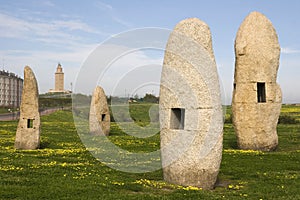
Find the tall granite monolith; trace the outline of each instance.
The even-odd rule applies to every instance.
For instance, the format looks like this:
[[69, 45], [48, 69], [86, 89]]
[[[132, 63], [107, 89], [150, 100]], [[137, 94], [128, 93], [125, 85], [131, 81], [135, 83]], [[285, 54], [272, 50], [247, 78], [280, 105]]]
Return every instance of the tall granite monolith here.
[[223, 127], [223, 122], [219, 80], [212, 45], [211, 33], [208, 25], [196, 18], [191, 18], [182, 21], [177, 24], [170, 36], [166, 47], [161, 77], [160, 96], [160, 121], [161, 155], [164, 179], [168, 182], [185, 186], [190, 186], [199, 187], [205, 189], [213, 189], [216, 182], [219, 171], [222, 155]]
[[277, 34], [271, 22], [262, 14], [258, 12], [251, 12], [245, 19], [238, 30], [235, 42], [235, 51], [236, 57], [232, 106], [233, 120], [239, 148], [244, 149], [248, 149], [268, 151], [274, 150], [278, 144], [278, 138], [276, 129], [280, 112], [282, 99], [280, 86], [276, 83], [280, 54], [280, 47]]
[[39, 95], [37, 82], [34, 74], [30, 67], [27, 65], [24, 69], [24, 83], [22, 92], [22, 96], [20, 110], [20, 117], [17, 129], [15, 143], [15, 149], [22, 149], [31, 150], [39, 148], [40, 144], [40, 119], [38, 99]]
[[99, 86], [97, 86], [94, 91], [92, 97], [90, 109], [89, 119], [89, 123], [90, 133], [94, 135], [103, 135], [107, 136], [109, 135], [110, 127], [110, 114], [107, 102], [107, 99], [104, 90]]

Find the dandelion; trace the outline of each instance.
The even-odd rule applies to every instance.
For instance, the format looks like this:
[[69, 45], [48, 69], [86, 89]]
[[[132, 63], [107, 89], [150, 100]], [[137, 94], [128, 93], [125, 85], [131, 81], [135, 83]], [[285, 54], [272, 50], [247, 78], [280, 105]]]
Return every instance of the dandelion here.
[[186, 191], [191, 190], [202, 190], [202, 188], [200, 188], [192, 186], [189, 186], [181, 188], [184, 190], [188, 190]]
[[112, 181], [111, 183], [115, 185], [118, 185], [121, 186], [126, 184], [122, 182]]
[[229, 189], [238, 190], [244, 187], [241, 185], [228, 185], [228, 187]]
[[202, 188], [200, 188], [192, 186], [184, 186], [176, 185], [160, 181], [151, 180], [143, 179], [139, 179], [141, 180], [137, 180], [133, 183], [137, 183], [143, 185], [145, 187], [153, 187], [159, 189], [165, 188], [172, 189], [176, 189], [188, 191], [191, 190], [202, 190]]
[[234, 154], [240, 154], [255, 155], [264, 155], [264, 152], [256, 150], [245, 150], [229, 149], [225, 149], [224, 151], [225, 153]]
[[0, 171], [21, 171], [24, 169], [21, 167], [16, 167], [12, 165], [10, 165], [6, 166], [0, 167]]

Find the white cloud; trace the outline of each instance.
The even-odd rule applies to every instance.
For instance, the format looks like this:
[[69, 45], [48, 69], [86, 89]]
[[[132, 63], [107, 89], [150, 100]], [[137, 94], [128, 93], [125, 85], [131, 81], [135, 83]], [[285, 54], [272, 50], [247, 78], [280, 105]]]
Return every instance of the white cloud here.
[[79, 30], [90, 33], [95, 33], [99, 34], [102, 33], [98, 31], [91, 27], [85, 23], [82, 22], [78, 20], [70, 20], [68, 21], [53, 21], [51, 25], [57, 30], [64, 29], [64, 28], [70, 30]]
[[23, 22], [25, 21], [19, 20], [17, 19], [4, 14], [0, 13], [0, 37], [5, 37], [12, 38], [21, 37], [25, 32], [29, 31], [28, 26], [27, 28], [26, 23]]
[[68, 86], [70, 82], [74, 82], [76, 76], [79, 70], [81, 65], [91, 52], [95, 48], [97, 44], [84, 45], [84, 44], [68, 51], [57, 52], [48, 50], [47, 51], [29, 50], [16, 50], [0, 51], [0, 58], [4, 58], [5, 70], [8, 70], [17, 74], [20, 76], [23, 76], [23, 69], [25, 65], [29, 65], [33, 70], [35, 74], [39, 84], [39, 89], [41, 93], [46, 93], [49, 89], [54, 87], [54, 73], [58, 62], [61, 62], [65, 73], [65, 85], [66, 89], [70, 89]]
[[294, 48], [284, 47], [286, 48], [281, 48], [281, 53], [286, 54], [295, 54], [300, 53], [300, 50], [292, 49]]
[[[64, 51], [60, 52], [50, 51], [28, 50], [16, 50], [0, 51], [0, 57], [5, 58], [5, 63], [9, 63], [9, 65], [16, 66], [22, 66], [27, 64], [36, 63], [40, 63], [40, 64], [61, 62], [76, 63], [78, 68], [79, 68], [80, 65], [88, 56], [95, 48], [98, 44], [93, 44], [89, 45], [82, 45], [69, 51]], [[43, 68], [43, 65], [39, 67]]]
[[104, 3], [100, 1], [96, 1], [98, 2], [95, 2], [95, 6], [96, 6], [101, 9], [104, 10], [112, 10], [113, 8], [111, 5]]
[[53, 7], [56, 5], [51, 1], [47, 0], [45, 1], [46, 0], [40, 2], [45, 6], [49, 7]]
[[[81, 70], [75, 85], [75, 91], [77, 92], [89, 94], [93, 91], [94, 87], [98, 84], [102, 86], [107, 94], [112, 95], [124, 95], [124, 90], [126, 89], [128, 93], [132, 95], [138, 93], [140, 95], [147, 90], [154, 91], [158, 94], [160, 80], [162, 60], [164, 58], [152, 57], [147, 54], [148, 52], [138, 50], [132, 51], [128, 48], [123, 46], [109, 45], [101, 45], [101, 47], [96, 49], [85, 62]], [[139, 91], [135, 90], [140, 87]], [[149, 89], [151, 86], [153, 89]]]
[[112, 15], [112, 19], [116, 22], [128, 28], [132, 27], [132, 24], [126, 21], [121, 19], [115, 15]]
[[91, 36], [107, 35], [90, 26], [79, 19], [68, 16], [63, 17], [67, 20], [53, 19], [49, 20], [46, 18], [35, 18], [29, 15], [23, 18], [10, 13], [0, 12], [0, 38], [4, 40], [9, 37], [16, 45], [3, 46], [0, 48], [5, 50], [0, 51], [0, 58], [4, 60], [5, 69], [15, 73], [23, 77], [23, 69], [26, 64], [32, 67], [35, 73], [39, 83], [39, 88], [42, 93], [46, 92], [51, 88], [53, 88], [53, 82], [55, 69], [58, 62], [62, 63], [65, 73], [65, 81], [66, 85], [75, 80], [76, 75], [80, 68], [80, 66], [93, 49], [98, 45], [97, 41], [90, 39], [89, 35], [94, 34]]
[[132, 26], [132, 24], [120, 18], [115, 12], [115, 11], [111, 5], [104, 3], [100, 1], [99, 1], [95, 3], [95, 6], [100, 9], [106, 11], [107, 13], [113, 21], [119, 24], [128, 28], [131, 28]]
[[13, 38], [40, 41], [53, 45], [57, 44], [67, 46], [73, 43], [82, 43], [83, 38], [78, 35], [73, 34], [74, 31], [80, 31], [83, 33], [105, 35], [107, 35], [101, 32], [96, 30], [88, 25], [79, 20], [63, 20], [65, 21], [57, 20], [52, 21], [40, 20], [36, 19], [36, 21], [17, 18], [6, 14], [0, 14], [0, 37], [5, 38]]

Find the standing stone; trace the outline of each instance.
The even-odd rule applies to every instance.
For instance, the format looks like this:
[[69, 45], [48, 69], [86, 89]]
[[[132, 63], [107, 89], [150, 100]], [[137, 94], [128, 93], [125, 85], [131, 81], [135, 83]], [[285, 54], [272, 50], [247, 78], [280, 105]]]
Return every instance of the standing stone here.
[[15, 143], [15, 149], [35, 149], [39, 148], [40, 142], [40, 118], [38, 100], [38, 87], [37, 82], [35, 76], [30, 67], [26, 66], [24, 69], [24, 83], [23, 87], [21, 104], [20, 111], [20, 118], [17, 129]]
[[108, 106], [106, 96], [103, 89], [101, 87], [97, 86], [94, 91], [92, 98], [90, 109], [89, 119], [89, 123], [90, 133], [94, 134], [95, 135], [104, 135], [108, 136], [109, 135], [110, 127], [110, 115]]
[[216, 65], [213, 52], [211, 35], [209, 27], [203, 22], [196, 18], [193, 18], [184, 20], [177, 24], [168, 41], [165, 53], [163, 66], [162, 70], [160, 92], [160, 122], [161, 130], [160, 134], [161, 142], [161, 155], [164, 179], [168, 182], [185, 186], [190, 186], [199, 187], [205, 189], [213, 189], [218, 175], [222, 156], [223, 126], [223, 121], [219, 82]]
[[280, 112], [282, 99], [281, 94], [281, 90], [279, 86], [276, 82], [278, 67], [279, 67], [280, 49], [276, 32], [271, 22], [263, 15], [257, 12], [252, 12], [242, 23], [238, 31], [235, 43], [235, 51], [236, 57], [234, 83], [233, 99], [232, 104], [233, 120], [239, 148], [244, 149], [248, 149], [268, 151], [274, 150], [278, 144], [278, 138], [276, 128]]

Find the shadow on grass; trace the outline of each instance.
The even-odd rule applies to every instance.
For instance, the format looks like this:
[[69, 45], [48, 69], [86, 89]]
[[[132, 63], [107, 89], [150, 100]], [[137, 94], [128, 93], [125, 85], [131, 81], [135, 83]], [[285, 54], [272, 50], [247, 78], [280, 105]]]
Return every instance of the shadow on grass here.
[[39, 149], [44, 149], [49, 148], [50, 144], [50, 142], [48, 141], [41, 141]]
[[239, 149], [237, 144], [236, 140], [230, 140], [232, 141], [228, 141], [230, 148], [235, 149]]

